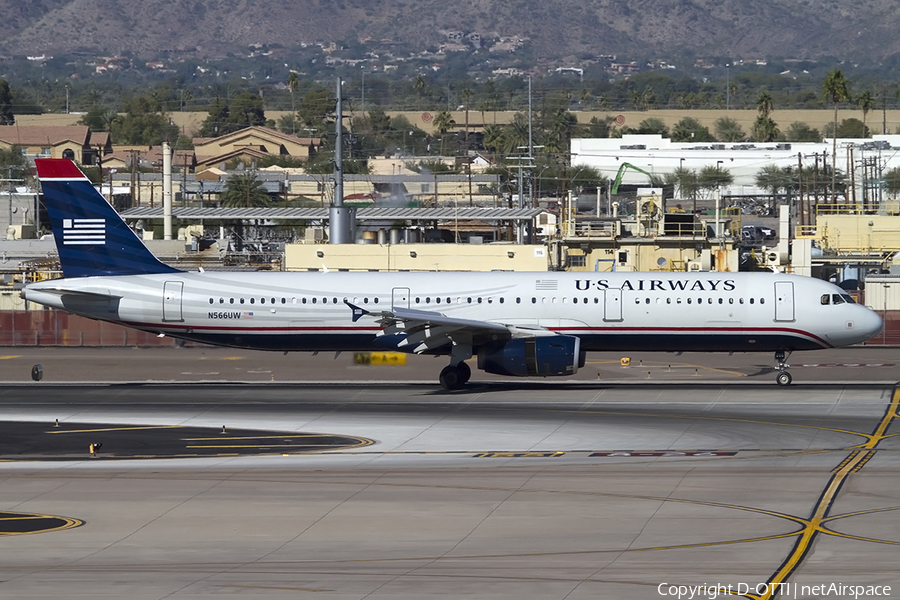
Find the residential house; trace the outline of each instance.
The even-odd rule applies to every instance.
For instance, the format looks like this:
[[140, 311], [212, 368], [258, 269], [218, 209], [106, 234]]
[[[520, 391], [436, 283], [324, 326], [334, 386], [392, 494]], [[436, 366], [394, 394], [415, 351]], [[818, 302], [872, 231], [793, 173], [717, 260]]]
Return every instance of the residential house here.
[[299, 138], [267, 127], [253, 126], [215, 138], [195, 138], [193, 141], [196, 158], [196, 170], [199, 172], [211, 167], [219, 167], [225, 163], [236, 159], [244, 162], [248, 165], [262, 158], [285, 156], [307, 162], [317, 151], [321, 143], [320, 138]]
[[19, 146], [28, 158], [67, 158], [75, 160], [84, 165], [95, 165], [99, 156], [106, 156], [113, 150], [109, 132], [91, 132], [89, 126], [25, 126], [11, 125], [9, 126], [0, 126], [0, 148], [8, 150], [14, 146]]

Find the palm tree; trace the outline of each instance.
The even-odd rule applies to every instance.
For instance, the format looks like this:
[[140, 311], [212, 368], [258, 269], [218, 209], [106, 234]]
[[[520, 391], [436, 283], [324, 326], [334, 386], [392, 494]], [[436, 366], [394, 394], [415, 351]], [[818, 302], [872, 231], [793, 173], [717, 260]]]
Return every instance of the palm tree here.
[[295, 92], [299, 85], [299, 80], [295, 71], [291, 71], [287, 81], [287, 86], [290, 92], [291, 98], [292, 113], [291, 124], [292, 129], [291, 133], [296, 134], [296, 121], [295, 96]]
[[441, 111], [435, 115], [433, 122], [433, 126], [441, 135], [441, 154], [443, 157], [444, 153], [446, 134], [452, 127], [457, 125], [450, 112], [446, 111]]
[[427, 89], [427, 85], [424, 79], [421, 75], [417, 75], [414, 80], [412, 86], [417, 96], [417, 109], [421, 108], [421, 99], [423, 92]]
[[716, 137], [719, 141], [726, 142], [739, 142], [745, 139], [746, 135], [737, 121], [728, 117], [721, 117], [714, 122], [714, 128]]
[[772, 96], [766, 91], [762, 91], [759, 96], [756, 103], [756, 108], [760, 116], [767, 118], [770, 116], [774, 109], [773, 100]]
[[466, 144], [466, 148], [468, 151], [469, 118], [469, 106], [474, 93], [469, 87], [465, 87], [460, 93], [464, 101], [465, 119], [465, 132], [464, 137]]
[[859, 95], [856, 100], [857, 104], [863, 112], [863, 136], [867, 136], [866, 123], [867, 113], [873, 108], [875, 107], [875, 99], [870, 91], [866, 90]]
[[221, 199], [222, 206], [226, 208], [248, 208], [265, 207], [269, 205], [269, 197], [263, 182], [252, 172], [245, 171], [235, 173], [226, 180]]
[[838, 127], [838, 106], [841, 101], [851, 101], [851, 96], [849, 90], [849, 83], [845, 78], [841, 70], [836, 69], [829, 72], [828, 73], [823, 83], [823, 99], [832, 101], [834, 109], [834, 126], [832, 164], [832, 193], [834, 193], [836, 172], [836, 134]]
[[504, 143], [503, 137], [504, 135], [503, 128], [495, 124], [486, 124], [483, 129], [483, 141], [482, 143], [485, 148], [491, 150], [495, 153], [503, 147]]

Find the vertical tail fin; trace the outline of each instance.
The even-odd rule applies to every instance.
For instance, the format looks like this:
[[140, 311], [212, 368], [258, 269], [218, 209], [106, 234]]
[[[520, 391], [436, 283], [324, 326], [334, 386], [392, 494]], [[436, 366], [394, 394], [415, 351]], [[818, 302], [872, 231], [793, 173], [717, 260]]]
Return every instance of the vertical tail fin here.
[[65, 277], [80, 277], [106, 275], [126, 275], [179, 272], [158, 260], [127, 225], [73, 162], [67, 159], [36, 159], [35, 161], [61, 264]]

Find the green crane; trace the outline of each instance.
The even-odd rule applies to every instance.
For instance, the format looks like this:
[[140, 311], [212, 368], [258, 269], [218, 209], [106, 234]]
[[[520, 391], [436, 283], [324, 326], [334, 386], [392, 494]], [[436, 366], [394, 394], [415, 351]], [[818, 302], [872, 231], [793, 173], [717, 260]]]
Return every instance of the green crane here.
[[619, 168], [615, 179], [610, 191], [611, 195], [617, 194], [618, 188], [621, 183], [625, 171], [629, 168], [649, 176], [652, 184], [653, 175], [642, 169], [630, 163], [623, 162]]

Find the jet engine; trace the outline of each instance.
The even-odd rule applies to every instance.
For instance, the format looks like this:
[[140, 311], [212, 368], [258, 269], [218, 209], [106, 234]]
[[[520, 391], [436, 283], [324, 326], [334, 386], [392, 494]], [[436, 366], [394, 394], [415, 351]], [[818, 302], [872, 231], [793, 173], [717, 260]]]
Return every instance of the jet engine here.
[[478, 353], [478, 368], [490, 373], [509, 376], [562, 376], [575, 374], [579, 368], [585, 365], [585, 354], [580, 349], [580, 338], [572, 336], [550, 335], [510, 339], [501, 345], [482, 348]]

